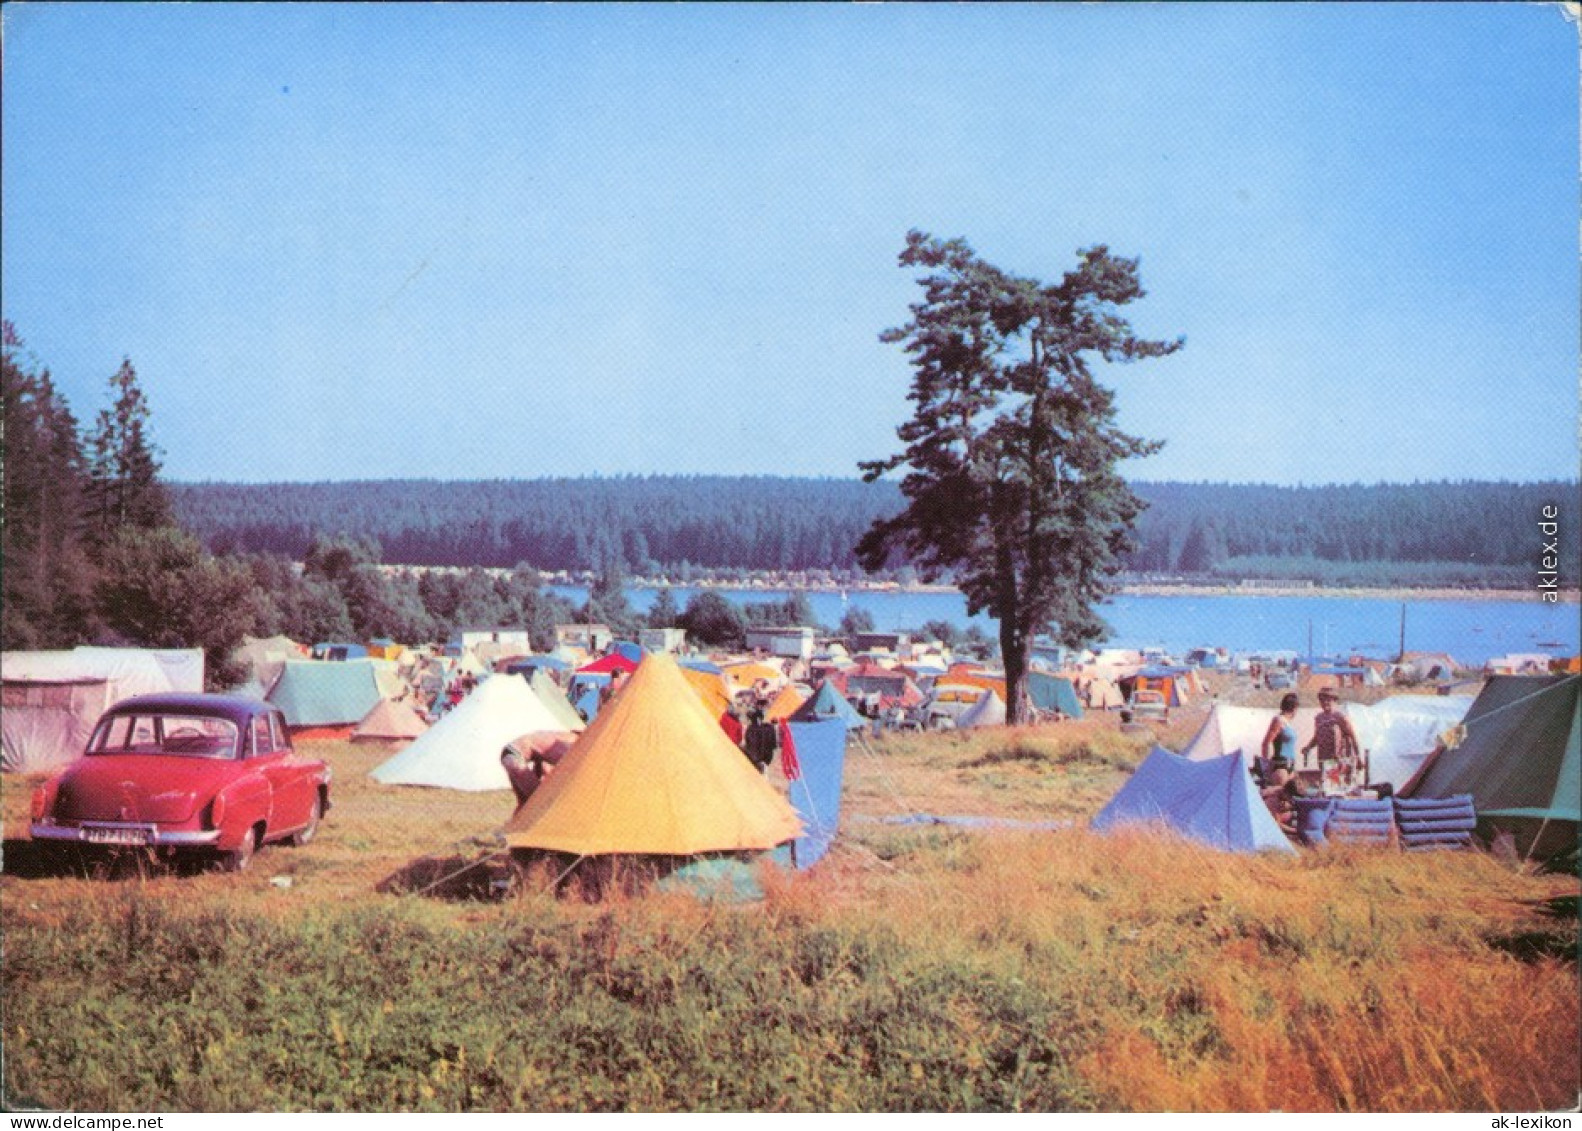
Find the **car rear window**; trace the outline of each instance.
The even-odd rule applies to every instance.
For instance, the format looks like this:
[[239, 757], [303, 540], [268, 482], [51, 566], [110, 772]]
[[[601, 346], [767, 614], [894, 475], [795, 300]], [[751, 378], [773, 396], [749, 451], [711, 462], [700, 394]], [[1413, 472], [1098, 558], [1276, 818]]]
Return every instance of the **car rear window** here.
[[227, 719], [203, 716], [140, 713], [113, 715], [101, 722], [89, 744], [88, 754], [158, 754], [199, 758], [228, 759], [236, 756], [238, 734], [236, 726]]

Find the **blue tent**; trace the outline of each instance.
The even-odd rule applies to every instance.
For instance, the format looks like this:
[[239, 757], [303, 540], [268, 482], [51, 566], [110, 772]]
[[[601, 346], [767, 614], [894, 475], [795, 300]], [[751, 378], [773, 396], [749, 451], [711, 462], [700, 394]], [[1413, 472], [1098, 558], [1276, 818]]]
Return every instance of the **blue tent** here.
[[722, 669], [717, 665], [704, 659], [687, 657], [679, 659], [679, 663], [683, 667], [702, 672], [718, 675], [722, 674]]
[[367, 648], [359, 644], [344, 642], [322, 642], [312, 646], [311, 655], [314, 660], [344, 661], [348, 660], [365, 658], [369, 655]]
[[1092, 827], [1102, 831], [1129, 824], [1160, 823], [1186, 837], [1218, 849], [1244, 852], [1270, 850], [1294, 854], [1295, 850], [1265, 804], [1247, 769], [1240, 751], [1201, 761], [1191, 761], [1156, 746], [1127, 782], [1093, 820]]
[[844, 758], [847, 741], [847, 728], [839, 718], [810, 722], [790, 722], [789, 728], [802, 774], [789, 782], [789, 800], [801, 819], [806, 833], [791, 844], [791, 861], [797, 869], [809, 868], [826, 854], [837, 830], [842, 789]]
[[555, 657], [543, 655], [534, 655], [509, 661], [503, 670], [507, 673], [521, 675], [531, 682], [534, 673], [539, 670], [564, 672], [570, 669], [570, 664]]
[[611, 683], [612, 677], [605, 673], [576, 673], [572, 678], [567, 694], [569, 699], [586, 720], [591, 723], [597, 715], [600, 703], [600, 691]]
[[813, 722], [831, 719], [840, 719], [845, 722], [846, 729], [861, 729], [868, 723], [845, 698], [833, 684], [826, 680], [809, 699], [790, 716], [790, 722]]
[[640, 645], [632, 641], [618, 640], [611, 643], [608, 652], [618, 654], [634, 663], [641, 663], [645, 653]]

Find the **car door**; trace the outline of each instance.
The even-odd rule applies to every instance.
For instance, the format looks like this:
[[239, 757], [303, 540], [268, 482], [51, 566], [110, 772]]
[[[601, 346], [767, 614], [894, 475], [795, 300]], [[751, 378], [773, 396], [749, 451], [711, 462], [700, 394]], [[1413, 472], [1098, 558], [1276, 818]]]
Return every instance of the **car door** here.
[[271, 811], [267, 819], [270, 837], [299, 828], [307, 822], [310, 808], [310, 793], [304, 789], [302, 768], [288, 742], [281, 743], [271, 725], [270, 713], [264, 712], [254, 716], [251, 723], [250, 761], [252, 770], [260, 775], [269, 783]]

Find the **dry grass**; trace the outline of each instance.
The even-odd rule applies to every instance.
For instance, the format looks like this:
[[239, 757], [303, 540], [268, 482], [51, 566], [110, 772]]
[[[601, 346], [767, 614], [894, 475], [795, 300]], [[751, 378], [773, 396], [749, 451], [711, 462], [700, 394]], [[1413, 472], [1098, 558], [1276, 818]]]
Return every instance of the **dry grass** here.
[[[849, 755], [842, 834], [830, 856], [809, 874], [765, 873], [764, 903], [728, 909], [669, 895], [592, 906], [555, 900], [539, 885], [504, 903], [381, 894], [393, 876], [418, 887], [492, 851], [511, 796], [383, 787], [365, 777], [390, 751], [333, 742], [315, 747], [335, 765], [335, 807], [311, 848], [267, 848], [249, 872], [103, 880], [1, 876], [7, 1097], [80, 1108], [505, 1110], [518, 1109], [1426, 1110], [1549, 1110], [1575, 1104], [1581, 1078], [1574, 877], [1519, 875], [1480, 854], [1307, 853], [1297, 859], [1236, 857], [1142, 831], [1101, 838], [1084, 826], [1147, 751], [1148, 739], [1120, 734], [1113, 719], [1094, 718], [1043, 729], [873, 739]], [[881, 818], [917, 812], [1071, 821], [1068, 830], [1036, 833], [885, 824]], [[7, 835], [25, 827], [30, 781], [7, 777], [0, 784]], [[1174, 715], [1160, 737], [1182, 746], [1207, 712], [1204, 704]]]

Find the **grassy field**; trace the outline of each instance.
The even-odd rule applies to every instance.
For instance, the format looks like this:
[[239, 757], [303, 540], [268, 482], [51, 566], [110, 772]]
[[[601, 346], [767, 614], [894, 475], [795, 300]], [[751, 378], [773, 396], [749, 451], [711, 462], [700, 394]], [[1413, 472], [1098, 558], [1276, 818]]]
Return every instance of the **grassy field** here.
[[[248, 873], [86, 877], [29, 873], [26, 846], [9, 840], [1, 894], [5, 1099], [9, 1105], [90, 1110], [1300, 1110], [1323, 1111], [1551, 1110], [1576, 1104], [1581, 1074], [1575, 877], [1521, 875], [1480, 854], [1307, 853], [1293, 860], [1232, 857], [1152, 834], [1093, 836], [1084, 826], [1146, 752], [1105, 719], [1034, 730], [892, 738], [850, 751], [842, 832], [829, 858], [807, 874], [764, 873], [765, 900], [740, 907], [659, 894], [592, 905], [554, 898], [541, 874], [505, 900], [488, 898], [497, 828], [511, 812], [510, 796], [380, 787], [365, 775], [389, 750], [330, 743], [315, 748], [334, 764], [336, 807], [310, 848], [266, 848]], [[1069, 830], [1039, 833], [893, 825], [882, 818], [918, 812], [1071, 821]], [[0, 782], [7, 837], [24, 836], [31, 778]], [[1201, 721], [1202, 709], [1180, 714], [1161, 737], [1179, 747]]]

